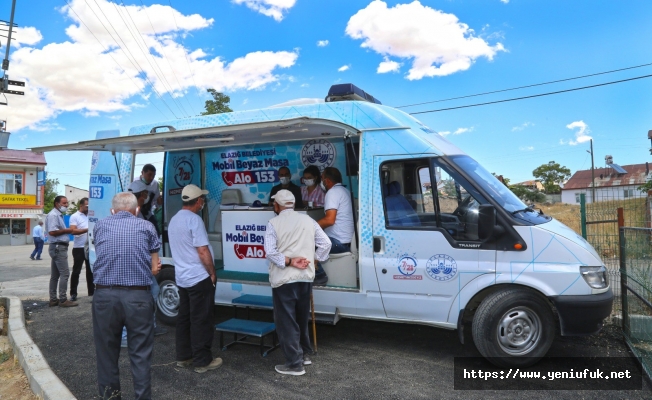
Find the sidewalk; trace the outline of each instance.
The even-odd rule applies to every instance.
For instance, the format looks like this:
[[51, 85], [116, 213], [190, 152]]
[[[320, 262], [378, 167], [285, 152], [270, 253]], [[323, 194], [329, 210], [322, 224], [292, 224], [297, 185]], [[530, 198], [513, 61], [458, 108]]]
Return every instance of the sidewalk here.
[[[34, 299], [49, 300], [50, 260], [48, 253], [48, 245], [46, 244], [43, 250], [41, 261], [31, 260], [29, 257], [35, 247], [33, 245], [13, 246], [4, 246], [0, 247], [0, 295], [10, 296], [11, 295], [19, 297], [21, 300], [30, 299]], [[85, 273], [84, 269], [82, 269], [78, 290], [80, 296], [87, 296]], [[69, 249], [68, 260], [70, 272], [72, 272], [73, 261], [72, 254], [72, 245]], [[67, 293], [70, 296], [70, 281]]]

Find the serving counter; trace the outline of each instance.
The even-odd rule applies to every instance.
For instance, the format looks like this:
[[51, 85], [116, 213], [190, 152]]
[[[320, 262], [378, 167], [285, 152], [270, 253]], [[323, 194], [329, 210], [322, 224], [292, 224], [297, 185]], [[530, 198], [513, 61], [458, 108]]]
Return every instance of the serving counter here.
[[[231, 271], [262, 273], [267, 274], [269, 264], [265, 257], [264, 244], [265, 231], [269, 220], [276, 216], [272, 207], [260, 207], [256, 208], [244, 206], [226, 206], [231, 208], [226, 208], [222, 205], [221, 211], [222, 245], [224, 269]], [[324, 208], [313, 208], [311, 209], [295, 210], [301, 213], [307, 214], [316, 221], [324, 216]]]

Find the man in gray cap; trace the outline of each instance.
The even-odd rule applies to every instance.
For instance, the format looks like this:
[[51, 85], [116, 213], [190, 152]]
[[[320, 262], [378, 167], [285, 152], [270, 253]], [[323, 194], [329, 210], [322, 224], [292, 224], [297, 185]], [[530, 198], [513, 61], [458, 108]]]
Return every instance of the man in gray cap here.
[[306, 215], [294, 211], [295, 197], [289, 190], [281, 189], [273, 196], [274, 210], [278, 215], [270, 220], [266, 229], [264, 243], [266, 258], [270, 261], [269, 270], [269, 278], [272, 289], [275, 324], [280, 346], [286, 358], [286, 364], [274, 367], [278, 373], [292, 375], [305, 375], [304, 366], [313, 364], [309, 357], [312, 352], [309, 335], [310, 299], [315, 272], [313, 260], [324, 261], [328, 259], [331, 243], [328, 237], [316, 221]]
[[214, 320], [213, 313], [216, 277], [213, 252], [202, 218], [197, 214], [205, 207], [207, 191], [191, 184], [184, 187], [181, 194], [182, 208], [172, 218], [168, 226], [169, 243], [175, 264], [175, 277], [179, 292], [179, 307], [176, 328], [176, 354], [177, 366], [184, 367], [193, 366], [195, 372], [202, 373], [219, 368], [222, 363], [222, 358], [213, 358], [211, 349], [214, 335]]

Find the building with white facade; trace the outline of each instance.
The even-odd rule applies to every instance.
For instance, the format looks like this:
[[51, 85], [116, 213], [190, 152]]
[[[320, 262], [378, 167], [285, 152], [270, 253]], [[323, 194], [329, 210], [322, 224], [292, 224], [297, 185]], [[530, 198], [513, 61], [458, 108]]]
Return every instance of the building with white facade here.
[[86, 189], [83, 189], [68, 185], [65, 185], [65, 195], [70, 203], [78, 204], [82, 198], [88, 198], [90, 192]]
[[39, 186], [37, 180], [39, 171], [43, 171], [46, 164], [44, 154], [37, 154], [27, 150], [0, 149], [0, 246], [33, 244], [31, 231], [43, 213], [43, 205], [45, 186]]
[[[592, 177], [591, 170], [582, 170], [575, 172], [562, 189], [562, 202], [569, 204], [580, 204], [580, 194], [584, 192], [587, 203], [612, 200], [621, 200], [631, 198], [647, 196], [637, 188], [646, 182], [650, 173], [646, 164], [622, 165], [622, 168], [627, 172], [621, 175], [611, 168], [598, 168], [594, 169], [594, 174], [595, 179], [592, 184]], [[595, 187], [595, 201], [593, 198], [593, 187]]]

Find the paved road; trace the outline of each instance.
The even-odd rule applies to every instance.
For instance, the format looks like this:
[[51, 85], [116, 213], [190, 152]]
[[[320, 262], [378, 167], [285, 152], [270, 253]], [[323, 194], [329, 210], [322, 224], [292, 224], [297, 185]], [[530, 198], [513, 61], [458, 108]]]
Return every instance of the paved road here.
[[[4, 246], [0, 247], [0, 295], [12, 295], [20, 297], [22, 299], [41, 299], [45, 300], [49, 299], [50, 258], [47, 252], [47, 243], [43, 251], [41, 261], [31, 260], [29, 257], [34, 247], [33, 245], [13, 246]], [[81, 271], [78, 291], [80, 295], [86, 294], [86, 289], [85, 270]], [[72, 256], [72, 245], [69, 249], [68, 259], [70, 272], [72, 272], [73, 261]], [[68, 287], [68, 297], [70, 294]]]
[[[458, 399], [511, 398], [525, 399], [630, 398], [652, 398], [652, 392], [646, 383], [644, 391], [544, 391], [538, 390], [516, 391], [453, 391], [453, 358], [457, 356], [479, 356], [469, 337], [466, 345], [461, 345], [455, 332], [423, 326], [366, 321], [342, 320], [335, 326], [318, 326], [319, 354], [314, 357], [314, 365], [307, 367], [307, 374], [301, 377], [282, 376], [274, 372], [273, 366], [284, 361], [279, 349], [263, 359], [255, 347], [237, 346], [222, 352], [218, 350], [219, 339], [216, 334], [213, 350], [225, 360], [222, 368], [202, 375], [175, 366], [174, 331], [155, 339], [152, 375], [154, 398], [159, 399], [354, 399], [421, 399], [444, 398]], [[55, 372], [79, 399], [92, 399], [96, 393], [96, 376], [95, 353], [92, 337], [90, 298], [80, 298], [80, 306], [72, 309], [49, 308], [42, 302], [27, 302], [28, 330]], [[551, 348], [548, 356], [557, 357], [600, 356], [627, 357], [628, 352], [616, 328], [610, 327], [597, 336], [585, 338], [559, 338]], [[125, 399], [131, 398], [133, 392], [128, 358], [124, 349], [120, 357], [121, 380]], [[232, 318], [232, 309], [219, 307], [217, 321]], [[252, 314], [255, 319], [272, 320], [271, 312], [260, 311]]]

